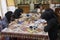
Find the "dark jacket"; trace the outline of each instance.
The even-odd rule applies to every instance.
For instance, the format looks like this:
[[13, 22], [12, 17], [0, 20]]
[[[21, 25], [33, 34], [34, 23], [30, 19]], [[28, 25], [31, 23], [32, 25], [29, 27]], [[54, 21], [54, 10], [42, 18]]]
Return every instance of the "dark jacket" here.
[[50, 19], [47, 23], [47, 25], [44, 30], [46, 32], [51, 32], [49, 31], [53, 32], [58, 30], [58, 23], [56, 19], [54, 18]]

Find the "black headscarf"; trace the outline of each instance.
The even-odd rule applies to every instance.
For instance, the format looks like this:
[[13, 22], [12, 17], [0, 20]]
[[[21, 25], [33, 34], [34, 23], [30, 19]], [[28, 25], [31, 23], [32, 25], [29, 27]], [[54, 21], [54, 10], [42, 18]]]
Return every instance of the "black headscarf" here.
[[47, 21], [53, 18], [57, 18], [54, 11], [51, 9], [46, 9], [45, 12], [44, 11], [41, 15], [41, 18], [46, 20]]
[[21, 14], [22, 12], [23, 14], [23, 10], [21, 9], [16, 9], [14, 13], [15, 17], [15, 18], [19, 18]]
[[7, 19], [7, 22], [10, 23], [11, 19], [11, 15], [14, 13], [12, 11], [8, 11], [5, 15]]

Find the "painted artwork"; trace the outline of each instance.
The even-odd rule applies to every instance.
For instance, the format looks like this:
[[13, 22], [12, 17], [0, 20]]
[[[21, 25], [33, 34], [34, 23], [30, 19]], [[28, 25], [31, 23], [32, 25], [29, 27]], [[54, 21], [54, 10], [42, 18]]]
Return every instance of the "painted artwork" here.
[[[35, 4], [41, 3], [43, 1], [41, 0], [14, 0], [16, 5], [19, 4], [30, 4], [32, 2]], [[46, 0], [42, 0], [44, 1]]]
[[44, 2], [46, 3], [50, 0], [14, 0], [15, 4], [15, 5], [20, 4], [28, 4], [32, 3], [37, 4]]

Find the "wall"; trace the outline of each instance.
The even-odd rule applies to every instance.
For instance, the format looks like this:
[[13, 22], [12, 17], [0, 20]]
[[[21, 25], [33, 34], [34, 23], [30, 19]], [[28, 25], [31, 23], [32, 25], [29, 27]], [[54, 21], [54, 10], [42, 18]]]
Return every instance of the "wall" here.
[[1, 0], [0, 1], [0, 15], [2, 18], [1, 7]]
[[1, 13], [2, 17], [4, 17], [6, 12], [7, 12], [7, 7], [6, 0], [0, 0], [0, 1]]
[[8, 11], [10, 11], [14, 12], [15, 11], [15, 7], [14, 0], [7, 0], [7, 7]]

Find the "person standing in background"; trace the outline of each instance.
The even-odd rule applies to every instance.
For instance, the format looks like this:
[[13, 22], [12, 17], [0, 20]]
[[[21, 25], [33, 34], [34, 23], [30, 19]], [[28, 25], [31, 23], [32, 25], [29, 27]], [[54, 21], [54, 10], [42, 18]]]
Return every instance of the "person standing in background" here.
[[36, 4], [35, 8], [38, 14], [39, 12], [40, 14], [40, 4]]

